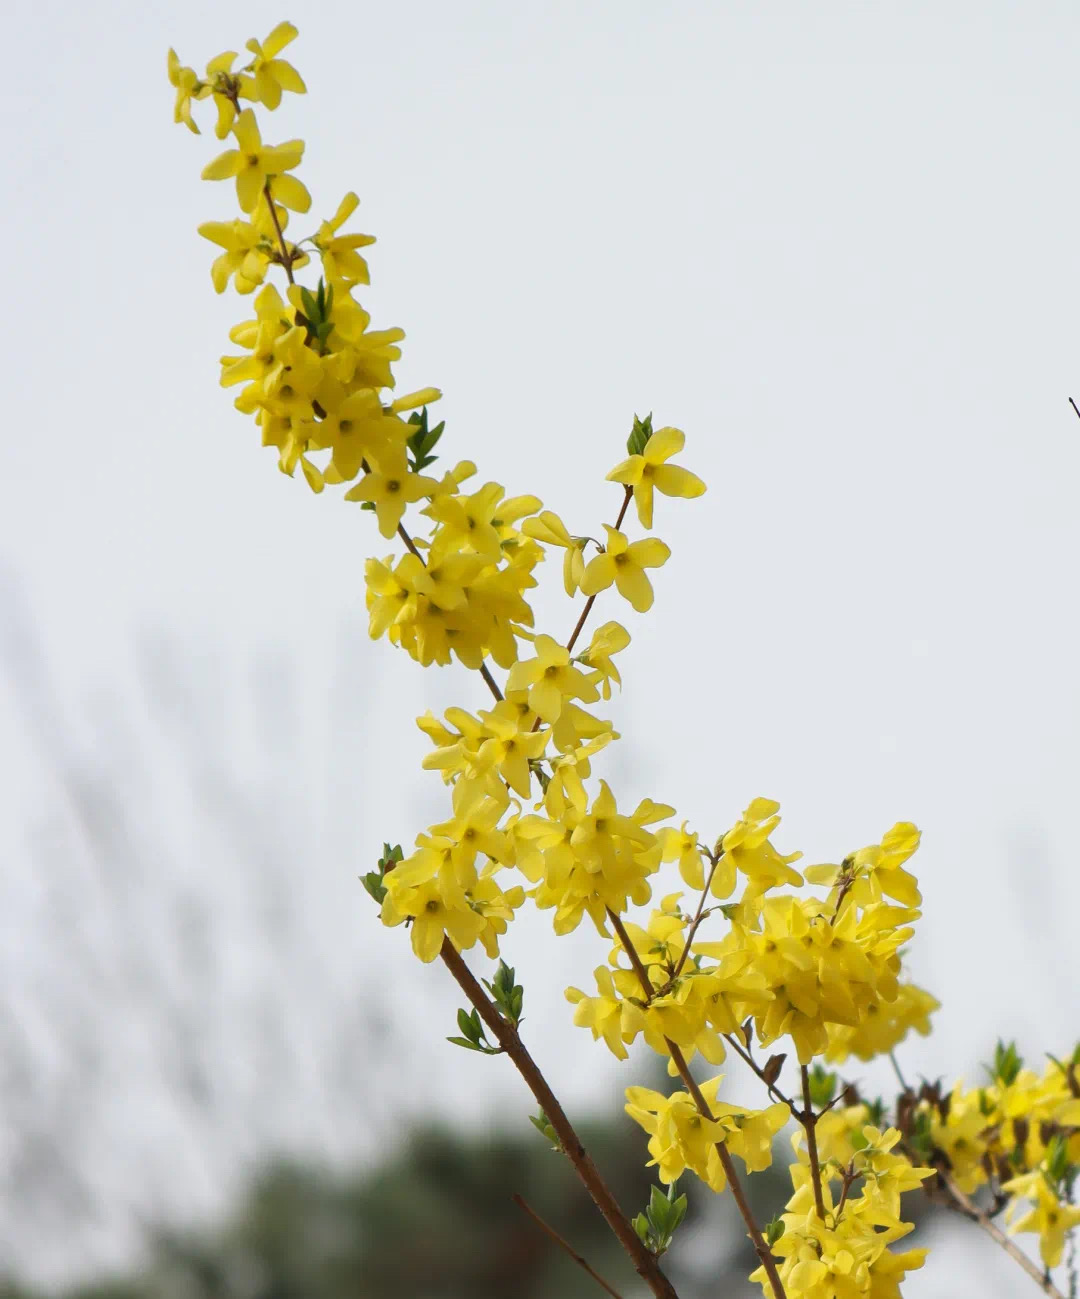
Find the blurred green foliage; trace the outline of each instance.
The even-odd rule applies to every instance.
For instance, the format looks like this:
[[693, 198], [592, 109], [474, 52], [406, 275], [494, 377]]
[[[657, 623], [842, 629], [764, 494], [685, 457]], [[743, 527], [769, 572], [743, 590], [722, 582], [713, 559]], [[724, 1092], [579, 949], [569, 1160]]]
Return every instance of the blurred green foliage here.
[[[604, 1292], [510, 1198], [517, 1193], [627, 1299], [642, 1294], [642, 1286], [567, 1162], [531, 1129], [519, 1134], [462, 1135], [442, 1127], [416, 1129], [394, 1158], [363, 1172], [340, 1173], [312, 1164], [286, 1160], [267, 1165], [223, 1224], [188, 1229], [158, 1228], [150, 1234], [147, 1264], [136, 1273], [68, 1289], [63, 1299], [598, 1299]], [[745, 1276], [755, 1263], [741, 1232], [714, 1196], [688, 1183], [691, 1204], [687, 1220], [664, 1264], [686, 1299], [747, 1294]], [[639, 1134], [623, 1119], [581, 1126], [582, 1137], [630, 1217], [648, 1203], [651, 1183]], [[679, 1261], [686, 1234], [695, 1230], [708, 1232], [698, 1252], [709, 1259], [705, 1277]], [[0, 1282], [0, 1299], [45, 1299], [41, 1293], [12, 1281]], [[782, 1192], [768, 1174], [751, 1179], [751, 1191], [769, 1200]]]

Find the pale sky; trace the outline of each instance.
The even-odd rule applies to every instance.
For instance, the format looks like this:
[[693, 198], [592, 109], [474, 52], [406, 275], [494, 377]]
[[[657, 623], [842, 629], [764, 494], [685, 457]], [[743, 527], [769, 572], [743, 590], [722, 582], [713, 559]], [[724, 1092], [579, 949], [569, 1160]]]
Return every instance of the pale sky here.
[[[364, 633], [362, 560], [389, 550], [360, 509], [284, 478], [216, 378], [229, 324], [248, 318], [251, 300], [214, 296], [200, 221], [234, 216], [231, 186], [200, 183], [199, 170], [219, 150], [208, 106], [200, 139], [172, 125], [167, 46], [195, 66], [290, 16], [302, 31], [289, 53], [310, 89], [262, 120], [268, 141], [303, 136], [314, 212], [291, 227], [303, 234], [354, 188], [362, 199], [353, 227], [379, 236], [370, 253], [373, 324], [407, 330], [398, 387], [441, 386], [447, 458], [470, 458], [511, 492], [535, 492], [576, 531], [597, 533], [619, 502], [604, 473], [621, 458], [634, 411], [686, 430], [684, 461], [710, 485], [701, 501], [660, 501], [655, 530], [674, 550], [645, 618], [608, 596], [597, 611], [631, 629], [623, 696], [610, 707], [625, 741], [600, 769], [627, 805], [649, 794], [712, 837], [760, 793], [782, 802], [778, 847], [833, 861], [909, 818], [925, 833], [915, 862], [927, 913], [910, 952], [914, 975], [943, 1000], [933, 1038], [902, 1049], [911, 1072], [974, 1078], [996, 1035], [1016, 1036], [1034, 1061], [1069, 1049], [1077, 1034], [1075, 827], [1080, 444], [1076, 234], [1079, 11], [1068, 4], [429, 3], [312, 4], [303, 12], [215, 2], [23, 6], [0, 88], [9, 307], [2, 325], [9, 376], [0, 526], [0, 613], [25, 600], [60, 691], [54, 725], [94, 766], [94, 707], [134, 717], [160, 828], [187, 822], [134, 667], [146, 638], [171, 644], [201, 696], [217, 764], [278, 775], [268, 798], [293, 827], [297, 894], [313, 912], [312, 948], [333, 947], [335, 988], [378, 979], [393, 1023], [417, 1023], [417, 1056], [441, 1085], [400, 1102], [411, 1113], [455, 1108], [480, 1087], [519, 1103], [515, 1080], [439, 1045], [457, 1003], [440, 970], [417, 970], [403, 932], [382, 933], [355, 879], [386, 837], [408, 841], [448, 805], [412, 719], [427, 706], [484, 706], [483, 685], [462, 668], [427, 672]], [[6, 979], [50, 964], [35, 926], [23, 832], [50, 810], [51, 784], [38, 727], [13, 684], [0, 687]], [[588, 983], [608, 945], [587, 932], [556, 943], [545, 919], [525, 923], [507, 955], [532, 977], [534, 1040], [573, 1102], [610, 1094], [613, 1062], [572, 1025], [561, 986]], [[299, 670], [292, 732], [243, 693], [251, 660], [279, 660]], [[574, 617], [551, 564], [536, 603], [539, 626], [564, 637]], [[952, 1293], [931, 1263], [907, 1288], [912, 1297]], [[224, 859], [206, 868], [207, 897], [228, 872]]]

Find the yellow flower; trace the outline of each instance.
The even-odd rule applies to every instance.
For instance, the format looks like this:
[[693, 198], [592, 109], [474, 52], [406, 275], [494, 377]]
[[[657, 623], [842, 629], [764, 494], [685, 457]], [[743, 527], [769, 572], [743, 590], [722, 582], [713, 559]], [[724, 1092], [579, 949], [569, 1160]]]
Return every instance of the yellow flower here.
[[387, 456], [385, 467], [373, 469], [344, 495], [347, 501], [366, 501], [374, 504], [380, 532], [386, 539], [394, 535], [409, 503], [413, 503], [430, 495], [436, 485], [432, 479], [409, 472], [404, 451], [398, 456]]
[[359, 197], [350, 191], [344, 197], [333, 218], [322, 222], [313, 240], [321, 255], [327, 282], [333, 284], [369, 283], [369, 270], [365, 260], [355, 249], [373, 244], [376, 237], [364, 234], [338, 235], [338, 231], [359, 204]]
[[[754, 895], [783, 884], [798, 887], [803, 883], [801, 875], [790, 867], [790, 863], [801, 857], [800, 851], [782, 857], [771, 844], [769, 837], [779, 823], [779, 804], [773, 800], [758, 797], [746, 808], [741, 819], [722, 838], [721, 847], [729, 870], [738, 869], [749, 877]], [[714, 879], [713, 890], [719, 897], [728, 896], [725, 892], [718, 892], [728, 881], [719, 869]]]
[[565, 548], [563, 567], [563, 584], [567, 595], [572, 597], [580, 586], [585, 569], [583, 552], [588, 539], [571, 535], [557, 514], [551, 511], [544, 511], [537, 516], [524, 522], [521, 529], [525, 534], [548, 545]]
[[653, 589], [644, 569], [662, 566], [671, 555], [669, 547], [659, 539], [649, 538], [630, 543], [623, 533], [605, 524], [608, 537], [607, 548], [588, 563], [580, 585], [583, 593], [589, 597], [615, 584], [620, 594], [639, 612], [646, 612], [653, 603]]
[[510, 670], [507, 685], [507, 691], [528, 690], [529, 707], [548, 724], [556, 722], [563, 710], [565, 701], [576, 697], [591, 703], [599, 697], [595, 687], [581, 670], [571, 665], [569, 652], [549, 636], [539, 635], [535, 642], [537, 657], [518, 661]]
[[[628, 1115], [650, 1134], [648, 1149], [651, 1156], [650, 1165], [658, 1165], [660, 1179], [666, 1183], [674, 1182], [688, 1167], [717, 1193], [726, 1188], [727, 1181], [716, 1147], [736, 1125], [734, 1120], [705, 1119], [688, 1093], [679, 1091], [666, 1098], [662, 1093], [643, 1087], [628, 1087], [626, 1091]], [[700, 1090], [711, 1106], [723, 1076], [717, 1076], [701, 1085]]]
[[683, 821], [680, 831], [670, 828], [662, 829], [659, 833], [662, 850], [662, 861], [667, 862], [677, 861], [681, 876], [689, 887], [699, 889], [704, 888], [704, 872], [697, 834], [687, 831], [687, 822]]
[[588, 648], [581, 656], [582, 661], [594, 670], [593, 682], [600, 684], [603, 697], [607, 701], [611, 696], [611, 684], [612, 680], [621, 687], [621, 678], [611, 656], [625, 649], [630, 643], [630, 634], [616, 621], [609, 621], [595, 630]]
[[254, 82], [252, 78], [242, 73], [233, 73], [232, 65], [238, 55], [235, 51], [226, 51], [207, 62], [205, 79], [212, 94], [218, 115], [214, 133], [219, 140], [227, 137], [238, 114], [237, 99], [242, 98], [250, 100], [255, 99]]
[[270, 110], [276, 109], [280, 103], [282, 91], [287, 90], [298, 94], [306, 93], [306, 86], [297, 71], [287, 62], [275, 56], [296, 37], [299, 31], [287, 21], [277, 25], [262, 43], [253, 38], [246, 41], [246, 48], [255, 54], [252, 69], [254, 80], [255, 96]]
[[[268, 266], [281, 261], [281, 253], [276, 229], [264, 194], [261, 194], [251, 222], [236, 219], [226, 222], [204, 222], [198, 228], [198, 233], [225, 250], [215, 259], [211, 269], [212, 281], [217, 292], [222, 293], [233, 276], [237, 293], [248, 294], [263, 283]], [[297, 250], [295, 245], [286, 244], [293, 268], [303, 267], [310, 261], [307, 253]], [[287, 224], [288, 214], [286, 209], [275, 204], [277, 219], [283, 232]]]
[[[1066, 1233], [1080, 1224], [1080, 1206], [1072, 1206], [1061, 1201], [1040, 1168], [1032, 1173], [1004, 1182], [1002, 1189], [1007, 1193], [1024, 1196], [1035, 1201], [1034, 1207], [1010, 1227], [1010, 1233], [1038, 1232], [1041, 1259], [1047, 1268], [1058, 1267], [1062, 1258]], [[1010, 1220], [1015, 1214], [1017, 1206], [1014, 1201], [1009, 1210]]]
[[884, 836], [881, 843], [865, 847], [852, 854], [839, 866], [828, 864], [811, 866], [804, 872], [807, 882], [832, 886], [834, 902], [841, 888], [846, 898], [863, 908], [887, 895], [908, 908], [921, 905], [921, 896], [914, 876], [901, 867], [919, 847], [921, 835], [916, 826], [910, 823], [896, 823]]
[[505, 701], [501, 701], [494, 709], [482, 714], [488, 738], [483, 741], [476, 756], [477, 769], [494, 768], [510, 787], [523, 798], [528, 798], [531, 791], [530, 761], [540, 758], [550, 735], [548, 730], [521, 730], [514, 709], [505, 707]]
[[235, 176], [238, 202], [242, 211], [252, 213], [268, 181], [273, 180], [272, 192], [274, 200], [298, 212], [306, 212], [310, 206], [310, 194], [299, 180], [285, 174], [300, 164], [304, 148], [303, 141], [294, 140], [278, 146], [263, 146], [253, 111], [246, 108], [238, 117], [233, 129], [239, 148], [224, 152], [206, 166], [202, 173], [203, 180], [220, 180]]
[[444, 898], [437, 881], [432, 880], [424, 884], [398, 891], [388, 891], [383, 903], [382, 922], [392, 927], [412, 917], [410, 936], [414, 952], [421, 961], [429, 963], [438, 957], [445, 936], [449, 936], [454, 945], [462, 950], [472, 947], [485, 931], [485, 919], [467, 905], [451, 906]]
[[633, 455], [621, 463], [607, 475], [608, 480], [633, 487], [635, 503], [641, 524], [651, 529], [653, 517], [653, 488], [670, 497], [696, 498], [706, 491], [705, 483], [684, 468], [664, 463], [683, 449], [685, 434], [678, 429], [667, 427], [655, 431], [649, 439], [640, 455]]
[[384, 562], [369, 558], [365, 565], [365, 577], [367, 588], [367, 604], [370, 616], [369, 633], [372, 639], [377, 639], [396, 623], [407, 622], [415, 616], [420, 599], [431, 592], [432, 584], [421, 560], [410, 553], [402, 556], [391, 570], [389, 558]]
[[567, 1000], [576, 1005], [573, 1024], [591, 1029], [595, 1041], [603, 1038], [608, 1047], [619, 1060], [629, 1058], [624, 1043], [632, 1042], [641, 1029], [644, 1017], [640, 1008], [619, 996], [615, 988], [611, 971], [607, 966], [599, 966], [594, 972], [599, 995], [591, 998], [576, 987], [567, 988], [565, 994]]
[[168, 55], [168, 74], [170, 83], [176, 88], [177, 93], [174, 111], [174, 121], [178, 123], [182, 122], [194, 133], [199, 134], [199, 129], [191, 115], [191, 101], [205, 99], [211, 92], [210, 86], [201, 81], [193, 69], [181, 65], [179, 59], [174, 50], [170, 48]]

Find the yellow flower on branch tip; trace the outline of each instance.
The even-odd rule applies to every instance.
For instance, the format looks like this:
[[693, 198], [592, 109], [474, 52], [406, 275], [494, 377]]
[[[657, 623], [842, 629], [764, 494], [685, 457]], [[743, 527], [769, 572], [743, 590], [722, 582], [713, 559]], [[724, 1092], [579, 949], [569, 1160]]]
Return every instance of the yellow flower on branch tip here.
[[632, 487], [639, 518], [644, 527], [651, 528], [653, 517], [653, 488], [670, 497], [697, 498], [706, 491], [706, 483], [685, 469], [665, 462], [684, 448], [685, 436], [681, 430], [666, 427], [653, 432], [640, 455], [633, 455], [619, 464], [607, 475], [607, 479]]
[[605, 524], [608, 537], [607, 548], [588, 563], [581, 584], [581, 591], [588, 596], [592, 596], [614, 584], [621, 595], [628, 600], [637, 612], [646, 612], [652, 605], [654, 596], [651, 584], [644, 570], [662, 566], [670, 556], [670, 548], [663, 542], [654, 538], [647, 538], [631, 543], [623, 533]]
[[205, 99], [211, 92], [211, 87], [200, 80], [192, 68], [182, 66], [174, 50], [170, 48], [168, 55], [168, 74], [170, 83], [176, 88], [177, 93], [174, 111], [174, 122], [179, 123], [183, 122], [193, 133], [200, 133], [197, 125], [191, 115], [191, 101]]
[[311, 201], [308, 191], [299, 180], [285, 174], [299, 165], [303, 157], [304, 141], [294, 140], [278, 146], [264, 146], [253, 111], [246, 108], [238, 117], [233, 129], [239, 148], [222, 153], [205, 167], [202, 173], [203, 180], [221, 180], [235, 177], [238, 201], [242, 212], [253, 212], [268, 181], [273, 181], [272, 194], [275, 201], [298, 212], [307, 212]]
[[246, 48], [256, 55], [252, 68], [256, 97], [270, 110], [276, 109], [280, 103], [283, 89], [300, 94], [306, 93], [306, 86], [296, 69], [286, 61], [276, 58], [277, 54], [297, 37], [299, 31], [287, 21], [277, 25], [264, 41], [260, 42], [253, 38], [246, 41]]

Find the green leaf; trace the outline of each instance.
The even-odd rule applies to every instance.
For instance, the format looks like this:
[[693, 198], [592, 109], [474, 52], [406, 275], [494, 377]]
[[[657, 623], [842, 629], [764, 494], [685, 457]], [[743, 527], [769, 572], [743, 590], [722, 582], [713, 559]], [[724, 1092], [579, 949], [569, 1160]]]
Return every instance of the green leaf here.
[[652, 417], [651, 413], [641, 421], [635, 414], [631, 433], [627, 441], [627, 450], [632, 455], [641, 455], [653, 431], [652, 426]]
[[561, 1146], [557, 1134], [543, 1110], [537, 1115], [529, 1115], [530, 1122], [551, 1145], [553, 1149], [561, 1153]]
[[1048, 1173], [1054, 1182], [1058, 1183], [1065, 1177], [1069, 1164], [1067, 1144], [1063, 1135], [1059, 1133], [1052, 1138], [1046, 1154], [1046, 1165]]
[[463, 1048], [475, 1051], [481, 1051], [482, 1048], [477, 1044], [462, 1037], [450, 1036], [445, 1039], [451, 1043], [459, 1046]]
[[641, 1241], [646, 1247], [650, 1247], [650, 1231], [648, 1222], [644, 1213], [639, 1213], [633, 1221], [633, 1225], [636, 1233]]
[[384, 902], [387, 890], [382, 880], [382, 874], [373, 870], [360, 877], [363, 885], [368, 894], [380, 905]]
[[1023, 1066], [1023, 1060], [1017, 1051], [1015, 1042], [1004, 1043], [1000, 1038], [995, 1047], [993, 1067], [984, 1066], [992, 1078], [1007, 1086], [1011, 1085], [1015, 1080]]
[[457, 1012], [457, 1021], [459, 1028], [464, 1036], [474, 1042], [480, 1042], [480, 1028], [471, 1015], [460, 1007]]
[[781, 1239], [785, 1232], [786, 1228], [785, 1224], [782, 1219], [778, 1217], [767, 1223], [765, 1227], [765, 1235], [767, 1243], [771, 1246]]
[[665, 1195], [655, 1183], [651, 1188], [649, 1205], [647, 1211], [649, 1219], [661, 1234], [667, 1234], [670, 1211], [670, 1203]]
[[835, 1097], [837, 1085], [837, 1074], [827, 1071], [819, 1062], [814, 1065], [809, 1074], [809, 1092], [812, 1105], [819, 1110], [827, 1106]]
[[445, 421], [441, 421], [437, 426], [429, 431], [422, 439], [421, 448], [425, 453], [430, 451], [438, 442], [445, 428]]

